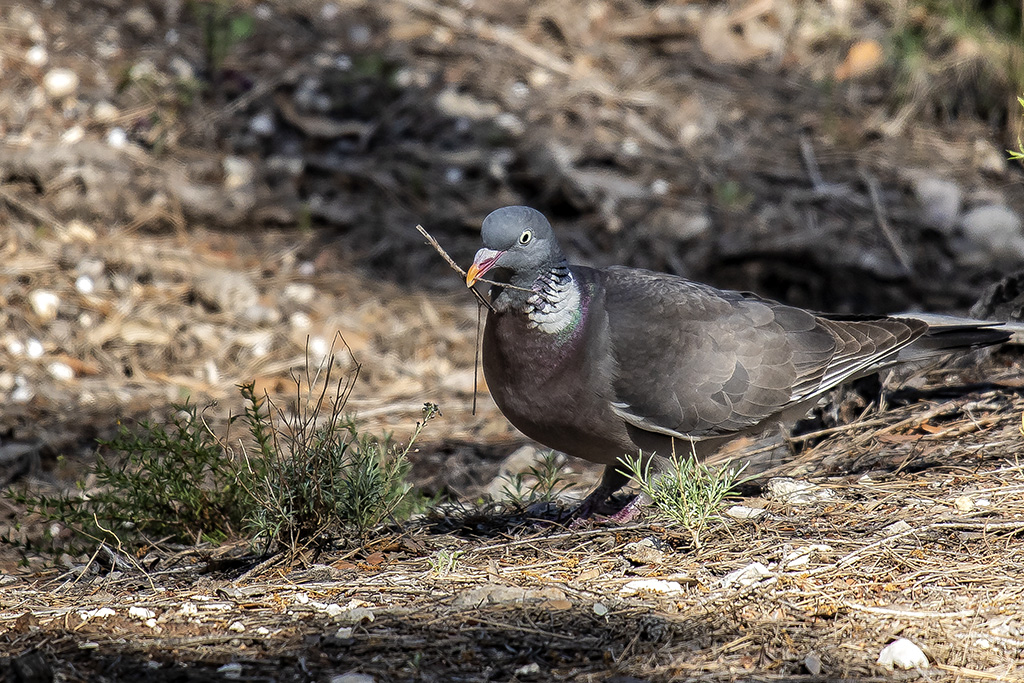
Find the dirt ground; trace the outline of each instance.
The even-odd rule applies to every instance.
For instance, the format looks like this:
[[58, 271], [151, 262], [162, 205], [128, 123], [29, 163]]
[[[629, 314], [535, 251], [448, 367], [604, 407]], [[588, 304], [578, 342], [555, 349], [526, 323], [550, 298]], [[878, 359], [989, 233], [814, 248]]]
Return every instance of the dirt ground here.
[[[310, 566], [254, 565], [244, 544], [53, 556], [23, 550], [52, 532], [5, 497], [0, 512], [0, 671], [11, 681], [367, 681], [1024, 680], [1024, 584], [1018, 538], [1024, 526], [1020, 351], [1014, 346], [890, 385], [884, 412], [858, 396], [839, 397], [784, 441], [744, 441], [721, 456], [756, 460], [761, 476], [695, 550], [686, 534], [645, 517], [631, 525], [552, 531], [472, 507], [525, 438], [509, 427], [483, 391], [473, 415], [476, 306], [462, 284], [413, 228], [421, 223], [464, 265], [478, 246], [480, 220], [495, 207], [524, 202], [547, 213], [575, 262], [650, 267], [831, 312], [967, 311], [988, 286], [1024, 263], [1022, 167], [1005, 160], [1020, 127], [1014, 85], [994, 64], [1021, 58], [984, 28], [911, 3], [772, 0], [726, 3], [620, 0], [189, 3], [84, 0], [0, 5], [0, 484], [48, 492], [71, 487], [120, 421], [165, 418], [175, 402], [213, 403], [211, 420], [242, 410], [236, 384], [251, 380], [286, 405], [293, 395], [291, 377], [342, 335], [363, 368], [349, 405], [365, 429], [408, 437], [424, 401], [442, 406], [414, 454], [414, 482], [451, 506], [365, 544], [345, 539]], [[900, 637], [921, 647], [929, 666], [891, 672], [876, 663], [883, 648]], [[571, 461], [565, 473], [589, 486], [598, 471]], [[801, 496], [787, 491], [786, 478], [814, 485]], [[1014, 298], [982, 313], [1020, 313]]]

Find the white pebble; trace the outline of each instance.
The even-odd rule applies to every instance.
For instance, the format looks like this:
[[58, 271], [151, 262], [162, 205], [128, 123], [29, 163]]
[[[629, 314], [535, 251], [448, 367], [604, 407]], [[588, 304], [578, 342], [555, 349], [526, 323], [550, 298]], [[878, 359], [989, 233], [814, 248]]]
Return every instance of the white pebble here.
[[107, 144], [116, 149], [122, 148], [127, 144], [128, 140], [126, 132], [121, 127], [114, 127], [107, 133]]
[[55, 68], [48, 72], [43, 79], [43, 87], [49, 97], [56, 99], [61, 99], [73, 95], [77, 90], [79, 86], [79, 77], [74, 71], [64, 68]]
[[35, 45], [26, 52], [25, 61], [31, 66], [40, 67], [46, 64], [48, 60], [48, 55], [46, 49], [41, 45]]
[[270, 630], [263, 626], [261, 626], [256, 629], [256, 632], [258, 635], [265, 636], [270, 634]]
[[106, 618], [115, 614], [115, 610], [108, 607], [101, 608], [80, 612], [79, 615], [82, 621], [85, 621], [91, 619], [97, 619]]
[[918, 646], [906, 638], [899, 638], [882, 649], [878, 658], [877, 664], [889, 670], [896, 668], [908, 669], [915, 668], [926, 668], [930, 665], [928, 658]]
[[726, 510], [725, 514], [735, 519], [755, 519], [764, 515], [766, 510], [762, 508], [753, 508], [739, 505], [735, 505]]
[[133, 618], [142, 621], [154, 618], [156, 613], [153, 611], [143, 607], [134, 606], [128, 609], [128, 615]]
[[78, 142], [84, 138], [85, 132], [84, 127], [76, 125], [66, 130], [61, 134], [60, 139], [64, 144], [73, 144]]
[[246, 627], [239, 621], [234, 621], [229, 625], [228, 629], [231, 631], [241, 633], [245, 631]]
[[178, 611], [180, 615], [188, 617], [189, 616], [196, 616], [198, 613], [198, 608], [193, 602], [187, 601], [182, 604]]
[[371, 675], [363, 673], [350, 672], [344, 674], [334, 675], [329, 679], [329, 683], [376, 683], [376, 679]]
[[112, 104], [104, 99], [94, 104], [92, 113], [95, 120], [101, 123], [110, 123], [117, 119], [120, 115], [119, 110]]
[[75, 286], [78, 291], [83, 294], [92, 294], [95, 290], [95, 283], [91, 277], [87, 275], [80, 275], [75, 282]]
[[223, 665], [217, 669], [217, 673], [222, 674], [224, 678], [231, 679], [239, 679], [243, 672], [243, 665], [237, 662], [233, 662]]
[[43, 356], [44, 352], [43, 344], [38, 339], [32, 338], [26, 342], [25, 347], [26, 355], [30, 358], [39, 358]]
[[56, 318], [59, 307], [61, 302], [58, 296], [53, 291], [39, 289], [31, 292], [29, 296], [29, 302], [33, 310], [39, 318], [45, 321], [50, 321]]
[[335, 638], [342, 640], [352, 638], [353, 634], [353, 627], [342, 627], [337, 630], [335, 634]]
[[58, 380], [67, 381], [74, 379], [75, 375], [74, 370], [67, 364], [60, 362], [53, 362], [46, 368], [51, 376]]
[[660, 178], [653, 181], [651, 185], [651, 192], [657, 196], [664, 196], [669, 192], [670, 186], [669, 181]]
[[772, 575], [765, 565], [759, 562], [755, 562], [745, 567], [733, 571], [722, 578], [721, 582], [723, 587], [729, 587], [735, 584], [744, 587], [752, 585]]
[[253, 117], [249, 123], [249, 127], [252, 132], [262, 137], [268, 137], [274, 135], [276, 128], [273, 116], [267, 112], [263, 112]]
[[306, 305], [311, 304], [316, 295], [316, 291], [313, 285], [306, 283], [300, 283], [294, 282], [286, 285], [283, 290], [282, 293], [285, 298], [299, 304]]

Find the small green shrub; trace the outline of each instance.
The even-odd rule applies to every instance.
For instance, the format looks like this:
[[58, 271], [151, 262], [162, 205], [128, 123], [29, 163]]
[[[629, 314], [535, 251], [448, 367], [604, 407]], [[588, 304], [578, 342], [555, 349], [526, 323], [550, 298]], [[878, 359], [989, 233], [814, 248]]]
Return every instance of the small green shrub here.
[[503, 491], [508, 501], [517, 506], [525, 507], [533, 504], [554, 502], [561, 494], [573, 487], [576, 483], [564, 481], [561, 472], [561, 456], [549, 450], [537, 465], [529, 467], [527, 473], [517, 473], [508, 476], [508, 484], [503, 486]]
[[246, 495], [236, 484], [236, 468], [194, 405], [187, 404], [177, 408], [169, 426], [140, 421], [138, 431], [121, 424], [114, 439], [100, 442], [103, 447], [119, 455], [116, 463], [110, 463], [99, 454], [92, 469], [97, 486], [87, 494], [80, 482], [78, 494], [31, 496], [24, 492], [14, 494], [12, 498], [26, 506], [28, 511], [68, 526], [87, 538], [116, 544], [125, 539], [133, 538], [140, 542], [163, 540], [188, 543], [201, 540], [220, 541], [237, 533], [242, 527]]
[[696, 548], [701, 548], [701, 537], [713, 520], [718, 519], [718, 512], [726, 499], [734, 495], [731, 490], [741, 481], [740, 476], [744, 468], [712, 468], [698, 461], [695, 457], [681, 456], [674, 454], [668, 460], [669, 464], [665, 472], [658, 474], [652, 471], [650, 459], [645, 459], [641, 454], [635, 457], [625, 455], [622, 460], [626, 472], [636, 481], [641, 491], [650, 498], [657, 512], [672, 521], [680, 524], [690, 533]]
[[[230, 537], [248, 536], [269, 550], [283, 548], [295, 553], [330, 540], [334, 534], [354, 532], [362, 539], [373, 527], [409, 514], [423, 503], [410, 496], [408, 453], [427, 422], [440, 414], [437, 406], [428, 403], [409, 443], [403, 448], [393, 443], [389, 435], [374, 437], [361, 434], [343, 410], [360, 369], [334, 382], [329, 359], [314, 371], [306, 367], [307, 396], [298, 398], [296, 411], [285, 415], [267, 396], [257, 396], [252, 382], [239, 386], [246, 407], [241, 419], [248, 432], [248, 445], [234, 451], [226, 445], [232, 441], [218, 439], [193, 405], [178, 407], [168, 426], [141, 421], [136, 431], [123, 425], [115, 438], [101, 444], [115, 456], [110, 462], [99, 456], [91, 471], [97, 485], [87, 492], [80, 482], [78, 492], [52, 496], [15, 493], [12, 498], [43, 518], [61, 523], [86, 539], [118, 546], [162, 542], [192, 543], [203, 540], [217, 542]], [[297, 393], [304, 384], [296, 378]]]

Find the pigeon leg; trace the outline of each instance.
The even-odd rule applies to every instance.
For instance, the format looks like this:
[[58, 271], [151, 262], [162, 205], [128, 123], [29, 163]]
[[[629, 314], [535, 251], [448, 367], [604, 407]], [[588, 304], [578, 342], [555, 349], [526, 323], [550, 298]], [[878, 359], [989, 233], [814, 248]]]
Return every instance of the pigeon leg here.
[[[611, 496], [629, 481], [630, 477], [619, 470], [619, 464], [606, 465], [600, 484], [582, 501], [578, 507], [569, 514], [568, 520], [586, 520], [599, 510], [601, 506], [607, 502]], [[621, 506], [614, 514], [622, 511]], [[633, 501], [629, 501], [626, 506], [631, 505]]]

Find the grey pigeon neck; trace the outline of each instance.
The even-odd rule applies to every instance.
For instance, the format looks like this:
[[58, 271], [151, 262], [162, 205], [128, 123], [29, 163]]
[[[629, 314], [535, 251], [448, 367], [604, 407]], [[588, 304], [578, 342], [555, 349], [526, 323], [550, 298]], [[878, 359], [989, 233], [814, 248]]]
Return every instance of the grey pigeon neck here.
[[571, 332], [580, 322], [583, 308], [580, 288], [567, 263], [562, 261], [541, 274], [532, 285], [533, 295], [527, 295], [523, 308], [528, 320], [529, 327], [544, 333], [561, 336]]

